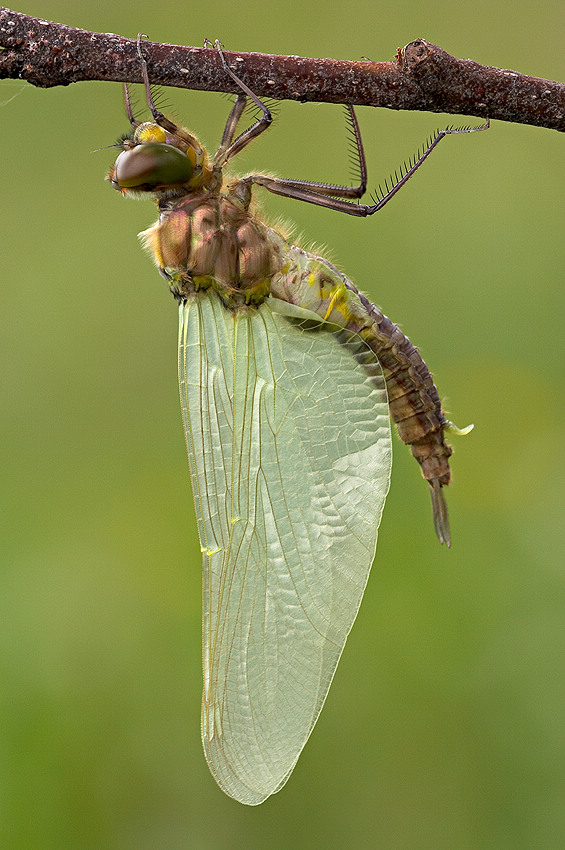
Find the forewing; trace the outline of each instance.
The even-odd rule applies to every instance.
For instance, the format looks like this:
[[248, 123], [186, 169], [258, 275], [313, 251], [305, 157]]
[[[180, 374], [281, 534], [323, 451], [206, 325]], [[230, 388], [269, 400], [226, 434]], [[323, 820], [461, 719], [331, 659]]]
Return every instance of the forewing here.
[[209, 767], [223, 791], [243, 803], [257, 805], [285, 784], [318, 717], [361, 600], [375, 551], [377, 532], [390, 479], [391, 439], [385, 384], [378, 364], [361, 339], [327, 324], [286, 317], [284, 303], [274, 312], [268, 300], [257, 310], [231, 313], [211, 291], [180, 306], [179, 368], [181, 397], [203, 560], [203, 676], [202, 738]]

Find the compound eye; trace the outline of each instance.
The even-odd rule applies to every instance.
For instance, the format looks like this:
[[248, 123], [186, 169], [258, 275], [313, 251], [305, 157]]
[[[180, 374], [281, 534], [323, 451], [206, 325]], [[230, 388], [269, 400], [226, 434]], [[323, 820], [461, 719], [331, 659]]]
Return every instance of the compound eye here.
[[178, 149], [171, 145], [155, 143], [146, 143], [122, 152], [116, 160], [113, 179], [121, 189], [137, 189], [150, 192], [158, 187], [174, 186], [188, 182], [194, 174], [193, 165], [187, 156]]

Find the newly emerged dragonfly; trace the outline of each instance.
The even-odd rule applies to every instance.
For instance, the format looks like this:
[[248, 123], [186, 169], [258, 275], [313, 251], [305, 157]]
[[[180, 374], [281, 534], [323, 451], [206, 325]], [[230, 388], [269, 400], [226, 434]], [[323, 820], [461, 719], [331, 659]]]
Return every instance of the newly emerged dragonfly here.
[[[247, 805], [257, 805], [284, 786], [317, 720], [362, 597], [376, 549], [377, 533], [389, 484], [391, 465], [390, 417], [419, 464], [431, 492], [435, 527], [440, 543], [451, 543], [443, 489], [451, 481], [445, 431], [459, 431], [444, 416], [436, 387], [420, 354], [403, 333], [331, 263], [292, 244], [250, 212], [253, 187], [357, 216], [373, 215], [396, 194], [446, 134], [474, 131], [470, 128], [440, 130], [422, 153], [372, 206], [358, 202], [366, 187], [366, 163], [354, 108], [348, 107], [360, 166], [360, 184], [352, 187], [283, 179], [254, 173], [225, 184], [222, 168], [272, 123], [269, 109], [230, 69], [218, 44], [224, 69], [239, 89], [217, 152], [210, 158], [195, 136], [166, 118], [153, 104], [146, 64], [139, 50], [151, 123], [134, 119], [127, 84], [124, 101], [132, 129], [107, 179], [124, 195], [152, 195], [159, 209], [159, 221], [142, 236], [179, 304], [179, 370], [180, 392], [203, 563], [203, 671], [202, 740], [211, 772], [224, 792]], [[235, 136], [248, 98], [261, 110], [261, 116], [250, 128]]]

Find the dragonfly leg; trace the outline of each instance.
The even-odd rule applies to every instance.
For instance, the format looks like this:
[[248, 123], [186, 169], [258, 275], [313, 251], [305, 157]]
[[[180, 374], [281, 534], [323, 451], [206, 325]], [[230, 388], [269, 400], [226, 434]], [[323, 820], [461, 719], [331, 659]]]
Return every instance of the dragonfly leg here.
[[[187, 131], [180, 127], [170, 120], [161, 112], [155, 106], [151, 90], [148, 72], [147, 63], [143, 55], [142, 48], [142, 38], [146, 37], [143, 33], [139, 33], [137, 40], [137, 50], [141, 66], [142, 77], [145, 90], [146, 100], [154, 122], [159, 126], [169, 133], [174, 134], [177, 138], [185, 140], [192, 147], [198, 146], [201, 152], [204, 151], [202, 147], [198, 145], [197, 140]], [[137, 127], [141, 122], [134, 120], [129, 99], [129, 89], [126, 96], [126, 111], [133, 127]]]
[[220, 160], [232, 144], [236, 128], [244, 110], [247, 99], [246, 94], [238, 94], [226, 123], [220, 145], [214, 157], [214, 163], [218, 160]]
[[139, 32], [137, 40], [137, 51], [141, 66], [142, 76], [147, 104], [151, 113], [154, 122], [167, 131], [179, 135], [184, 136], [179, 127], [171, 121], [161, 112], [155, 107], [151, 90], [146, 60], [144, 58], [141, 46], [141, 39], [148, 37]]
[[488, 119], [483, 125], [471, 128], [467, 127], [459, 128], [448, 127], [437, 132], [420, 156], [413, 161], [408, 168], [401, 170], [401, 174], [381, 198], [372, 205], [353, 203], [343, 198], [356, 197], [350, 193], [349, 187], [335, 186], [304, 181], [297, 181], [261, 175], [250, 175], [241, 181], [261, 186], [272, 193], [302, 201], [358, 217], [366, 217], [375, 213], [384, 207], [408, 181], [445, 136], [487, 130], [490, 124]]
[[[220, 42], [216, 41], [214, 45], [218, 52], [225, 71], [243, 92], [237, 98], [225, 128], [222, 142], [214, 158], [214, 168], [221, 168], [234, 156], [242, 150], [254, 139], [267, 129], [272, 122], [272, 115], [268, 108], [230, 68], [225, 58]], [[245, 97], [249, 97], [262, 112], [262, 116], [249, 128], [232, 142], [237, 122], [241, 116], [245, 103]], [[238, 120], [233, 120], [236, 115]]]
[[131, 96], [129, 87], [128, 83], [123, 83], [124, 99], [124, 103], [127, 117], [131, 125], [135, 129], [139, 125], [139, 121], [135, 119], [131, 103]]
[[346, 107], [349, 115], [350, 127], [356, 147], [359, 171], [359, 185], [355, 187], [342, 186], [343, 193], [340, 193], [340, 197], [360, 198], [365, 194], [367, 183], [367, 170], [365, 154], [359, 125], [356, 114], [352, 105], [348, 104]]

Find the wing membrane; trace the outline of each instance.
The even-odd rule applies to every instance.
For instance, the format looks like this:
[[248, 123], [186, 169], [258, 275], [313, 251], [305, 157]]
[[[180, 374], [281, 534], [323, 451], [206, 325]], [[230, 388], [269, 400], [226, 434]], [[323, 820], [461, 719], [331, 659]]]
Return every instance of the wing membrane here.
[[310, 314], [269, 299], [257, 311], [228, 312], [216, 294], [209, 291], [180, 306], [179, 367], [181, 397], [203, 561], [203, 676], [202, 736], [209, 767], [224, 791], [241, 802], [254, 806], [282, 787], [290, 774], [320, 712], [363, 593], [375, 551], [377, 532], [390, 478], [391, 438], [385, 387], [380, 368], [360, 338], [312, 318]]

